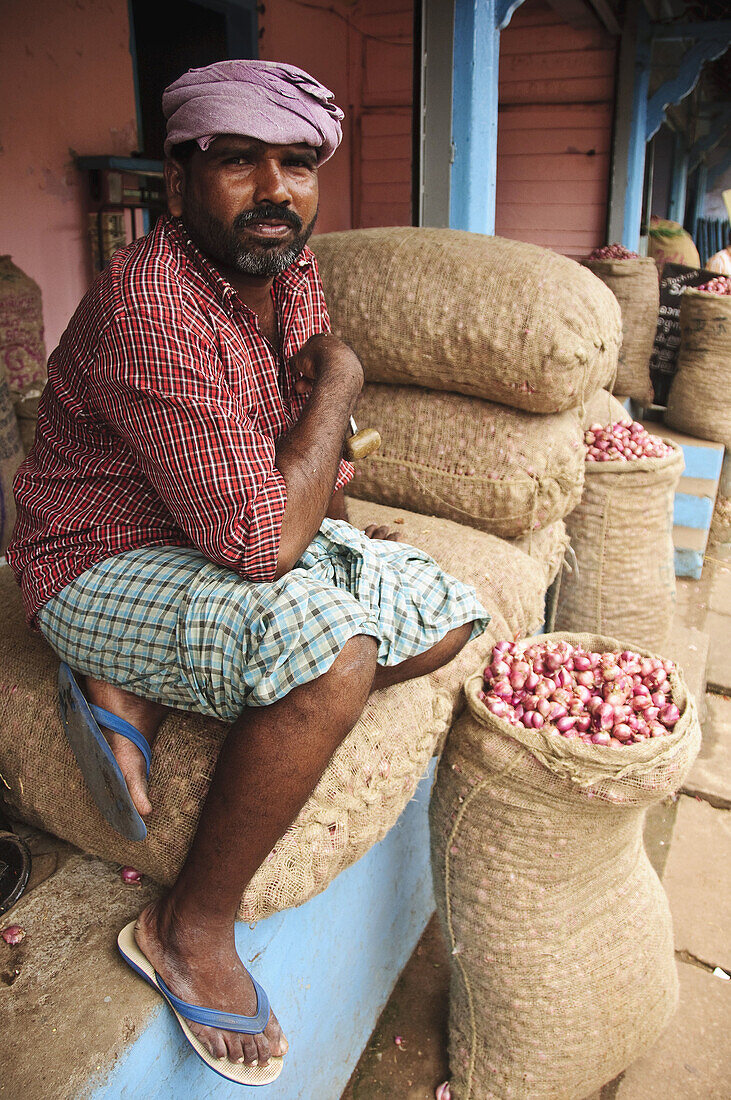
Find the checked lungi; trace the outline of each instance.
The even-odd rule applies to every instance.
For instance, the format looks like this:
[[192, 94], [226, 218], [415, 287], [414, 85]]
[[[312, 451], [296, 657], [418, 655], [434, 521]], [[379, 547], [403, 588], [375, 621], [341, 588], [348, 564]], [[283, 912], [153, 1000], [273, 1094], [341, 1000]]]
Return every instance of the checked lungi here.
[[390, 667], [431, 648], [451, 629], [473, 622], [472, 638], [485, 631], [490, 618], [472, 588], [443, 572], [431, 557], [403, 543], [370, 539], [347, 522], [325, 519], [317, 535], [292, 570], [273, 582], [251, 582], [214, 563], [193, 548], [151, 547], [124, 552], [91, 567], [54, 597], [37, 613], [41, 631], [61, 659], [77, 672], [123, 687], [138, 695], [169, 706], [232, 721], [247, 707], [270, 705], [298, 686], [325, 674], [349, 639], [362, 633], [378, 640], [378, 663]]

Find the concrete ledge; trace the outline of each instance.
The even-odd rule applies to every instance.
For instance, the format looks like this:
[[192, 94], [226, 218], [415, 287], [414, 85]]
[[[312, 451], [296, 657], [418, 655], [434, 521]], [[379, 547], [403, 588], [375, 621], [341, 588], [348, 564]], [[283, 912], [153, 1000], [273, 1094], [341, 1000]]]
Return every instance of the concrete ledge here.
[[[14, 949], [0, 942], [0, 1004], [4, 1022], [0, 1034], [0, 1095], [11, 1100], [147, 1100], [151, 1097], [240, 1098], [251, 1093], [213, 1074], [189, 1048], [164, 1001], [125, 965], [116, 952], [116, 934], [157, 892], [155, 885], [125, 886], [115, 865], [78, 853], [12, 911], [11, 920], [27, 929], [27, 937]], [[434, 909], [429, 859], [428, 806], [434, 762], [394, 828], [356, 864], [342, 873], [323, 893], [297, 909], [275, 915], [253, 927], [237, 925], [237, 942], [241, 956], [266, 988], [291, 1044], [280, 1079], [266, 1089], [267, 1100], [339, 1099], [397, 979], [413, 951]]]

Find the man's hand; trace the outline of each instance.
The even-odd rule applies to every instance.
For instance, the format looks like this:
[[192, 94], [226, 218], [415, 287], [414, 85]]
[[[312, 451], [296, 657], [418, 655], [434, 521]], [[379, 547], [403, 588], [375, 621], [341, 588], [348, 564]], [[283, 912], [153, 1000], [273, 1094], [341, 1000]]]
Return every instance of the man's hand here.
[[358, 379], [358, 392], [363, 384], [363, 370], [359, 360], [351, 348], [337, 337], [329, 333], [321, 333], [310, 338], [289, 361], [289, 366], [295, 379], [294, 386], [295, 392], [301, 395], [309, 395], [316, 381], [326, 378], [333, 371], [350, 374]]
[[371, 524], [366, 527], [364, 532], [368, 538], [391, 541], [400, 541], [400, 532], [391, 529], [386, 525], [381, 525]]

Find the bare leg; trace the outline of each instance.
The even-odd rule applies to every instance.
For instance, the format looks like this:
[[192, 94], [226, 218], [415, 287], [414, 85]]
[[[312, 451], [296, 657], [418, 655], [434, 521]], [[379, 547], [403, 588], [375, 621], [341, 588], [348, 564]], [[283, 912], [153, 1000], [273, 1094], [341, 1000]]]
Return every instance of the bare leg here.
[[[192, 1003], [244, 1015], [255, 1013], [256, 995], [235, 949], [234, 926], [240, 898], [248, 882], [309, 797], [337, 747], [358, 720], [370, 691], [431, 672], [451, 660], [467, 641], [472, 624], [452, 630], [432, 649], [389, 669], [376, 666], [376, 640], [360, 635], [349, 640], [328, 672], [316, 680], [300, 686], [267, 708], [248, 708], [233, 725], [222, 748], [197, 831], [178, 880], [166, 896], [144, 909], [135, 930], [139, 946], [175, 994]], [[254, 1064], [285, 1053], [288, 1045], [273, 1013], [262, 1035], [252, 1036], [189, 1024], [213, 1055]], [[119, 701], [128, 710], [121, 714], [153, 737], [161, 716], [150, 703], [103, 684], [108, 691], [99, 703], [120, 714]], [[136, 721], [129, 712], [137, 706]]]
[[[135, 933], [141, 949], [175, 994], [192, 1003], [252, 1016], [256, 1007], [256, 994], [234, 948], [234, 921], [244, 888], [310, 795], [337, 747], [358, 719], [368, 697], [376, 665], [376, 642], [367, 636], [355, 636], [345, 646], [327, 673], [313, 681], [295, 688], [286, 697], [265, 708], [249, 708], [233, 726], [224, 742], [194, 840], [178, 879], [168, 895], [142, 912]], [[264, 1033], [253, 1037], [190, 1024], [214, 1056], [263, 1063], [288, 1048], [273, 1014]]]

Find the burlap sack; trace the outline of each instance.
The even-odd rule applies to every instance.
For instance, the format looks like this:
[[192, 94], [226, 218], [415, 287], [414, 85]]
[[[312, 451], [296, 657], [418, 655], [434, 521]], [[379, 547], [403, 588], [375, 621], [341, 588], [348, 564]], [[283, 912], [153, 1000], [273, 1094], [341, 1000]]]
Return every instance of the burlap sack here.
[[335, 332], [357, 351], [369, 381], [407, 384], [471, 395], [534, 412], [549, 413], [573, 407], [614, 378], [621, 335], [620, 311], [614, 296], [582, 266], [552, 251], [518, 241], [447, 229], [401, 227], [359, 230], [313, 237], [311, 244], [317, 255]]
[[378, 429], [382, 437], [381, 448], [356, 467], [356, 475], [348, 490], [355, 497], [451, 519], [503, 537], [515, 537], [559, 520], [579, 503], [583, 481], [583, 431], [577, 409], [541, 417], [477, 399], [414, 387], [367, 384], [360, 396], [355, 414], [359, 425]]
[[700, 255], [692, 237], [679, 223], [652, 215], [648, 233], [648, 256], [654, 260], [660, 270], [667, 262], [700, 269]]
[[5, 369], [0, 360], [0, 553], [4, 553], [10, 539], [15, 522], [16, 512], [12, 486], [14, 476], [23, 456], [23, 452], [14, 408], [6, 378]]
[[621, 637], [633, 645], [662, 650], [669, 639], [675, 598], [674, 550], [672, 537], [674, 494], [684, 467], [682, 448], [667, 440], [674, 452], [666, 458], [586, 464], [584, 489], [581, 503], [565, 520], [579, 568], [563, 574], [556, 624], [558, 630], [584, 630]]
[[588, 429], [592, 423], [599, 423], [605, 426], [619, 422], [631, 424], [633, 419], [622, 403], [606, 390], [598, 390], [587, 402], [584, 409], [583, 425], [584, 429]]
[[657, 265], [651, 257], [641, 257], [636, 259], [616, 260], [587, 260], [583, 262], [614, 294], [619, 304], [622, 318], [622, 343], [619, 351], [617, 375], [613, 389], [616, 393], [633, 398], [645, 407], [652, 402], [652, 388], [649, 370], [649, 363], [656, 333], [659, 308], [659, 282]]
[[[483, 677], [481, 668], [466, 681], [467, 709], [451, 730], [437, 774], [430, 810], [433, 873], [438, 911], [452, 959], [449, 1030], [451, 1089], [454, 1100], [583, 1100], [621, 1072], [659, 1037], [678, 1003], [671, 920], [665, 893], [642, 848], [645, 808], [678, 790], [699, 749], [700, 730], [696, 708], [680, 673], [671, 677], [673, 696], [682, 716], [671, 735], [620, 749], [589, 745], [548, 732], [515, 728], [491, 715], [478, 699]], [[591, 649], [623, 649], [626, 643], [588, 635], [562, 635]]]
[[[399, 512], [405, 534], [463, 580], [474, 584], [493, 619], [489, 634], [473, 640], [454, 663], [436, 674], [373, 694], [358, 724], [340, 747], [306, 806], [253, 878], [242, 899], [239, 916], [249, 922], [299, 904], [323, 890], [338, 873], [353, 863], [390, 829], [406, 805], [459, 704], [465, 671], [481, 661], [499, 635], [531, 632], [541, 624], [545, 584], [545, 565], [497, 538], [444, 521]], [[87, 793], [58, 719], [56, 681], [58, 662], [43, 640], [25, 628], [18, 591], [8, 567], [0, 571], [0, 599], [4, 612], [0, 646], [0, 771], [4, 799], [18, 816], [76, 844], [86, 852], [133, 866], [165, 885], [175, 879], [188, 849], [226, 730], [221, 722], [175, 712], [165, 719], [154, 745], [150, 789], [154, 810], [144, 843], [129, 843], [104, 822]], [[393, 510], [353, 501], [353, 513], [368, 509], [362, 522], [389, 522]]]
[[665, 418], [667, 425], [698, 438], [721, 442], [731, 451], [731, 297], [718, 295], [686, 288], [681, 297], [680, 310], [681, 341], [678, 353], [677, 372], [672, 381]]
[[46, 360], [44, 343], [41, 292], [36, 283], [16, 266], [9, 255], [1, 255], [0, 260], [0, 363], [4, 364], [10, 389], [14, 397], [22, 392], [30, 385], [42, 384], [46, 374]]

